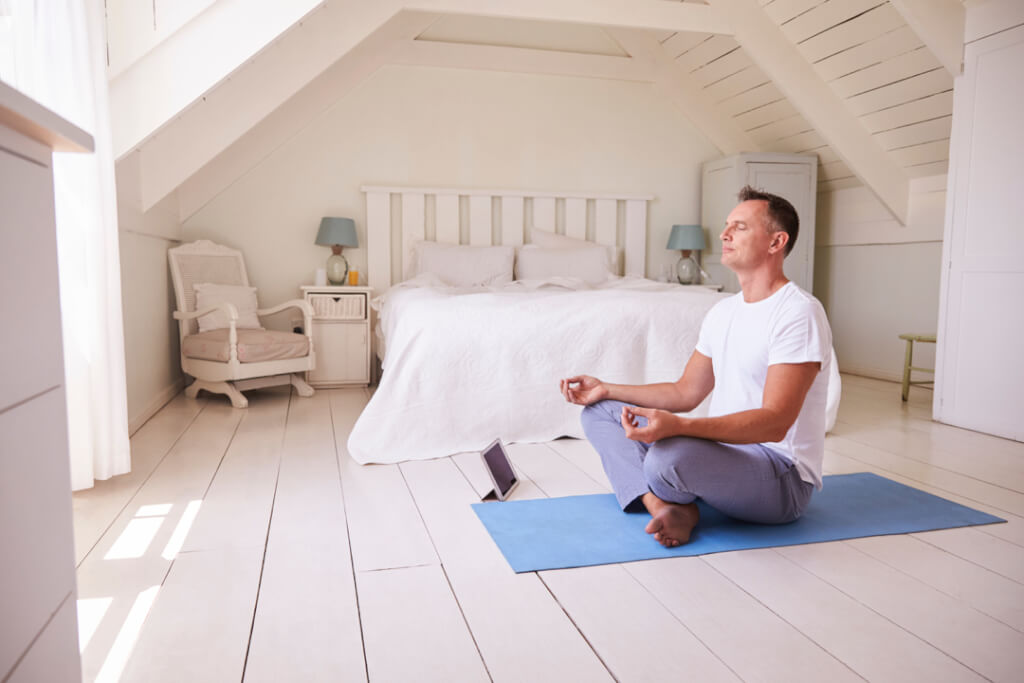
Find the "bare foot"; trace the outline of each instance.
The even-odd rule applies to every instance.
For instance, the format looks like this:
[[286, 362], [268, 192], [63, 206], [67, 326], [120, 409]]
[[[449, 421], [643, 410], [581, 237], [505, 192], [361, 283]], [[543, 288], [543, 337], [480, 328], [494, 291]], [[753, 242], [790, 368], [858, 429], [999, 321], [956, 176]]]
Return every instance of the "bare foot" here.
[[648, 493], [643, 498], [644, 505], [652, 515], [652, 519], [645, 528], [646, 533], [653, 534], [655, 539], [665, 547], [672, 548], [688, 542], [693, 529], [699, 520], [699, 510], [696, 503], [680, 504], [663, 501], [652, 493]]

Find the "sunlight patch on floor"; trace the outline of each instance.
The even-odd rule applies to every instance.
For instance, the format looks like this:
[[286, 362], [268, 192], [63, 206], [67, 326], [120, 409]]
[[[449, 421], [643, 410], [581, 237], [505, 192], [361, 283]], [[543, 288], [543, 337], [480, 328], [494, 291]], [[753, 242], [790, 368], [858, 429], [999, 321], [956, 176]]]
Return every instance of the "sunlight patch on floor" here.
[[96, 683], [114, 683], [119, 680], [137, 641], [143, 625], [161, 586], [155, 585], [141, 592], [137, 597], [109, 652], [95, 679]]

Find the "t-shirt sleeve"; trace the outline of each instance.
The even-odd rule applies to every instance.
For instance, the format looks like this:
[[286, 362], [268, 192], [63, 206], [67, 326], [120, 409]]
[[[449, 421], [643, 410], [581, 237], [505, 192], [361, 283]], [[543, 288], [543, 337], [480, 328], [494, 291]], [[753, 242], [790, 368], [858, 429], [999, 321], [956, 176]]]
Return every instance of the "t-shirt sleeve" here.
[[819, 362], [824, 364], [831, 354], [831, 332], [823, 309], [814, 302], [805, 301], [787, 308], [777, 323], [773, 326], [771, 342], [769, 346], [769, 364]]
[[711, 358], [713, 357], [713, 353], [714, 343], [713, 339], [716, 331], [720, 326], [715, 324], [716, 319], [720, 316], [723, 310], [723, 306], [726, 300], [723, 300], [712, 307], [705, 316], [702, 322], [695, 350], [705, 356]]

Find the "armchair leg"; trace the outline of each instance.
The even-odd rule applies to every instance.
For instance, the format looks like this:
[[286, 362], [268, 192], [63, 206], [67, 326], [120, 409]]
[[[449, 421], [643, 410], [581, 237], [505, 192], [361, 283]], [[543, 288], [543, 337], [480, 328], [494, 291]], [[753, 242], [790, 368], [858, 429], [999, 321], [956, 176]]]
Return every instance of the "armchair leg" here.
[[195, 398], [200, 390], [205, 390], [211, 393], [218, 393], [227, 395], [231, 401], [233, 407], [238, 408], [247, 408], [249, 402], [242, 393], [230, 382], [214, 382], [196, 379], [185, 391], [186, 395], [190, 398]]
[[298, 394], [303, 397], [310, 397], [314, 395], [314, 389], [299, 375], [294, 373], [290, 375], [290, 379], [292, 386], [294, 386]]

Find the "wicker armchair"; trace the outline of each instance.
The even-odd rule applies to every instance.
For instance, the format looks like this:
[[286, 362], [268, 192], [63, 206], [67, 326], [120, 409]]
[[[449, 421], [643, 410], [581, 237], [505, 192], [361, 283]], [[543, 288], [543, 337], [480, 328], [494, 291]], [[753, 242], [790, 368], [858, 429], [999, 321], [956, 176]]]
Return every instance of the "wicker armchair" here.
[[[182, 370], [196, 379], [184, 390], [187, 396], [194, 399], [200, 390], [226, 394], [236, 408], [246, 408], [249, 402], [241, 392], [245, 390], [291, 383], [300, 396], [312, 396], [314, 391], [299, 374], [315, 368], [315, 356], [311, 334], [312, 307], [302, 299], [291, 300], [271, 308], [256, 310], [256, 316], [265, 316], [293, 307], [302, 310], [305, 335], [273, 330], [238, 328], [239, 312], [234, 303], [220, 302], [203, 310], [196, 310], [196, 293], [194, 286], [201, 283], [248, 286], [249, 282], [241, 252], [206, 240], [200, 240], [170, 249], [168, 254], [177, 307], [172, 315], [179, 323]], [[200, 332], [198, 322], [199, 317], [218, 311], [226, 315], [227, 327]]]

